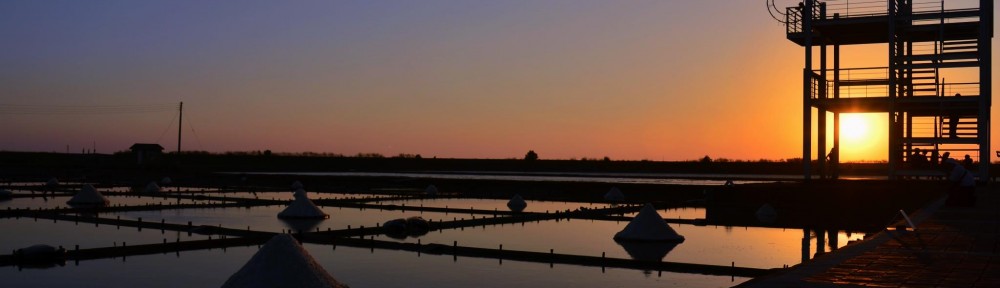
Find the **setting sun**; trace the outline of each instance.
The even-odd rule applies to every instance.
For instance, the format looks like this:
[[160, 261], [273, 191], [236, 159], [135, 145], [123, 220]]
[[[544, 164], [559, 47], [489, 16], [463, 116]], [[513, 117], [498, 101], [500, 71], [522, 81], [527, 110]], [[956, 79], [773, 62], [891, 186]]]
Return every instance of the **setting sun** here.
[[[881, 113], [846, 113], [841, 115], [841, 160], [846, 162], [859, 161], [875, 161], [887, 159], [887, 117]], [[832, 145], [831, 141], [828, 145]]]
[[859, 114], [846, 114], [842, 116], [841, 123], [841, 135], [844, 141], [853, 142], [858, 142], [868, 138], [869, 128], [869, 123]]

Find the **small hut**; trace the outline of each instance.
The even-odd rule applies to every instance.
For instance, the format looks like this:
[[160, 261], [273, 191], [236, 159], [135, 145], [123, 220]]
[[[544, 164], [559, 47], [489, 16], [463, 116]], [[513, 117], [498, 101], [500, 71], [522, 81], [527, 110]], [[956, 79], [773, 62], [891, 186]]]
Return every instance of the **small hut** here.
[[139, 143], [135, 143], [129, 148], [136, 157], [137, 164], [141, 165], [150, 162], [158, 160], [161, 156], [164, 149], [161, 145], [157, 144]]

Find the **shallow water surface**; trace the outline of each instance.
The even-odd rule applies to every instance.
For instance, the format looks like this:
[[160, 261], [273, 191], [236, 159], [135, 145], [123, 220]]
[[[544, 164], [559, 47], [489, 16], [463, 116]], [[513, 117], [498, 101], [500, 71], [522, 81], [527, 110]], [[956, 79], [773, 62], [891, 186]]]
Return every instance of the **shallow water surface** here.
[[167, 223], [186, 224], [189, 220], [194, 226], [205, 225], [239, 229], [245, 229], [249, 226], [251, 230], [274, 232], [279, 232], [289, 229], [296, 230], [335, 230], [361, 227], [373, 227], [389, 220], [414, 216], [420, 216], [427, 220], [440, 221], [445, 219], [450, 220], [454, 218], [470, 218], [469, 214], [464, 214], [394, 210], [386, 210], [331, 207], [319, 207], [331, 217], [323, 220], [284, 220], [277, 218], [277, 214], [286, 208], [283, 204], [282, 205], [260, 206], [249, 208], [209, 208], [122, 212], [103, 214], [103, 217], [129, 219], [134, 220], [140, 217], [149, 221], [158, 221], [163, 218]]
[[[620, 244], [613, 239], [615, 233], [622, 230], [629, 222], [582, 220], [568, 220], [547, 221], [468, 228], [453, 230], [434, 231], [418, 238], [408, 238], [400, 241], [416, 243], [418, 239], [424, 244], [434, 243], [450, 245], [457, 241], [459, 245], [486, 248], [497, 248], [503, 244], [503, 249], [539, 252], [549, 252], [551, 248], [557, 253], [596, 256], [604, 254], [608, 257], [630, 259], [628, 243]], [[671, 224], [672, 228], [685, 237], [685, 241], [671, 248], [637, 249], [644, 254], [668, 252], [659, 258], [665, 261], [728, 266], [735, 262], [737, 266], [757, 268], [777, 268], [800, 263], [802, 259], [803, 237], [804, 233], [801, 229], [701, 226]], [[849, 234], [841, 232], [837, 234], [837, 249], [850, 241], [863, 238], [864, 234], [858, 233]], [[816, 244], [809, 244], [809, 259], [815, 254]], [[382, 234], [375, 239], [395, 240]], [[816, 242], [815, 236], [810, 234], [810, 243]]]
[[147, 228], [140, 229], [133, 227], [120, 227], [113, 225], [97, 225], [89, 223], [68, 221], [57, 221], [22, 217], [16, 218], [0, 219], [0, 231], [4, 231], [0, 243], [0, 253], [7, 254], [14, 250], [37, 244], [47, 244], [55, 247], [62, 246], [68, 250], [73, 249], [76, 244], [82, 249], [118, 246], [124, 241], [129, 245], [162, 243], [163, 239], [175, 242], [178, 238], [182, 241], [207, 239], [208, 236], [193, 234], [189, 237], [186, 233]]
[[[642, 271], [566, 265], [549, 266], [545, 264], [478, 258], [455, 258], [443, 255], [430, 255], [388, 250], [373, 250], [357, 248], [306, 244], [305, 248], [329, 273], [339, 281], [352, 287], [665, 287], [729, 287], [748, 279], [694, 274], [663, 273], [659, 275], [654, 271]], [[254, 246], [183, 252], [137, 256], [121, 258], [81, 261], [78, 266], [68, 262], [66, 266], [46, 269], [19, 269], [15, 267], [0, 267], [0, 274], [6, 287], [218, 287], [243, 266], [258, 249]]]
[[[675, 245], [618, 243], [612, 237], [627, 225], [629, 221], [559, 219], [522, 223], [484, 226], [432, 231], [426, 235], [397, 239], [382, 235], [369, 237], [382, 240], [414, 243], [451, 245], [456, 242], [462, 246], [539, 252], [546, 253], [553, 249], [554, 253], [616, 258], [759, 268], [775, 268], [797, 264], [820, 253], [833, 250], [864, 237], [863, 233], [832, 232], [774, 228], [707, 226], [669, 224], [687, 240]], [[341, 281], [354, 287], [708, 287], [729, 287], [748, 279], [735, 277], [620, 269], [512, 261], [488, 258], [454, 257], [450, 255], [431, 255], [405, 251], [357, 248], [306, 243], [305, 247], [323, 267]], [[388, 210], [319, 206], [331, 218], [322, 220], [283, 220], [276, 217], [287, 205], [219, 208], [193, 208], [101, 213], [100, 217], [181, 224], [204, 225], [272, 232], [295, 230], [332, 230], [376, 226], [393, 219], [420, 216], [433, 222], [500, 216], [490, 211], [507, 211], [506, 199], [468, 199], [446, 198], [395, 200], [373, 200], [381, 195], [327, 193], [309, 193], [312, 199], [366, 199], [365, 203], [395, 206]], [[257, 251], [257, 246], [250, 246], [83, 261], [43, 270], [0, 266], [0, 276], [5, 279], [3, 287], [218, 287]], [[179, 232], [47, 220], [20, 217], [0, 219], [0, 253], [37, 244], [86, 248], [113, 247], [125, 241], [130, 245], [208, 239], [209, 236]], [[69, 196], [21, 198], [0, 202], [0, 209], [47, 209], [65, 206]], [[603, 203], [538, 201], [528, 200], [527, 212], [547, 212], [608, 207]], [[108, 196], [113, 206], [136, 206], [177, 203], [171, 192], [155, 196]], [[273, 199], [291, 202], [292, 192], [203, 192], [208, 196], [224, 196], [228, 198]], [[705, 219], [705, 208], [672, 208], [657, 210], [661, 217], [672, 219]], [[420, 206], [482, 210], [481, 214], [413, 211]], [[180, 204], [221, 202], [183, 199]]]
[[[429, 198], [425, 199], [398, 200], [373, 202], [374, 204], [391, 205], [404, 205], [412, 207], [426, 207], [445, 208], [468, 209], [482, 210], [511, 211], [507, 206], [509, 200], [495, 199], [446, 198]], [[568, 210], [574, 210], [582, 208], [607, 208], [609, 204], [601, 203], [573, 202], [547, 201], [538, 201], [526, 199], [527, 206], [523, 212], [552, 212]]]

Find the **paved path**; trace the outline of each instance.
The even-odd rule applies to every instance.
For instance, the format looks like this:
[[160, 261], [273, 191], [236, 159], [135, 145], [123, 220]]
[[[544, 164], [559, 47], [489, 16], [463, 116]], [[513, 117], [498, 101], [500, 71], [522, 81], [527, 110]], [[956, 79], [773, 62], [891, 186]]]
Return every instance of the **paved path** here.
[[854, 286], [893, 287], [1000, 287], [1000, 194], [1000, 186], [978, 188], [977, 194], [978, 200], [975, 207], [947, 207], [941, 200], [914, 215], [917, 231], [884, 231], [860, 243], [856, 243], [774, 275], [765, 276], [743, 283], [740, 287], [831, 287]]

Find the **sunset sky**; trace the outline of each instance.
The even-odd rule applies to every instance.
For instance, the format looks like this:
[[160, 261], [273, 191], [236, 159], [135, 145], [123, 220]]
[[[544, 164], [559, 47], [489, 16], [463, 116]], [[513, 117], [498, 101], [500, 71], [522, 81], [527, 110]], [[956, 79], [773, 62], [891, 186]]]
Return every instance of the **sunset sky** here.
[[[668, 160], [690, 160], [705, 156], [755, 160], [801, 157], [801, 72], [804, 50], [785, 39], [785, 27], [768, 16], [763, 1], [562, 0], [448, 1], [386, 1], [0, 1], [0, 105], [35, 105], [21, 113], [0, 110], [0, 150], [77, 152], [95, 145], [101, 154], [124, 150], [136, 142], [159, 143], [171, 151], [176, 148], [176, 111], [164, 107], [184, 101], [184, 149], [219, 152], [269, 149], [276, 152], [419, 154], [425, 157], [472, 158], [520, 158], [531, 148], [543, 159], [594, 158]], [[885, 115], [871, 115], [862, 122], [870, 131], [844, 146], [844, 161], [885, 159]], [[70, 106], [74, 113], [47, 113], [40, 109], [57, 105]], [[884, 48], [873, 56], [858, 48], [857, 59], [883, 59]], [[996, 151], [1000, 127], [994, 125], [992, 142]], [[782, 8], [798, 1], [777, 1]], [[953, 1], [962, 8], [970, 1]]]

